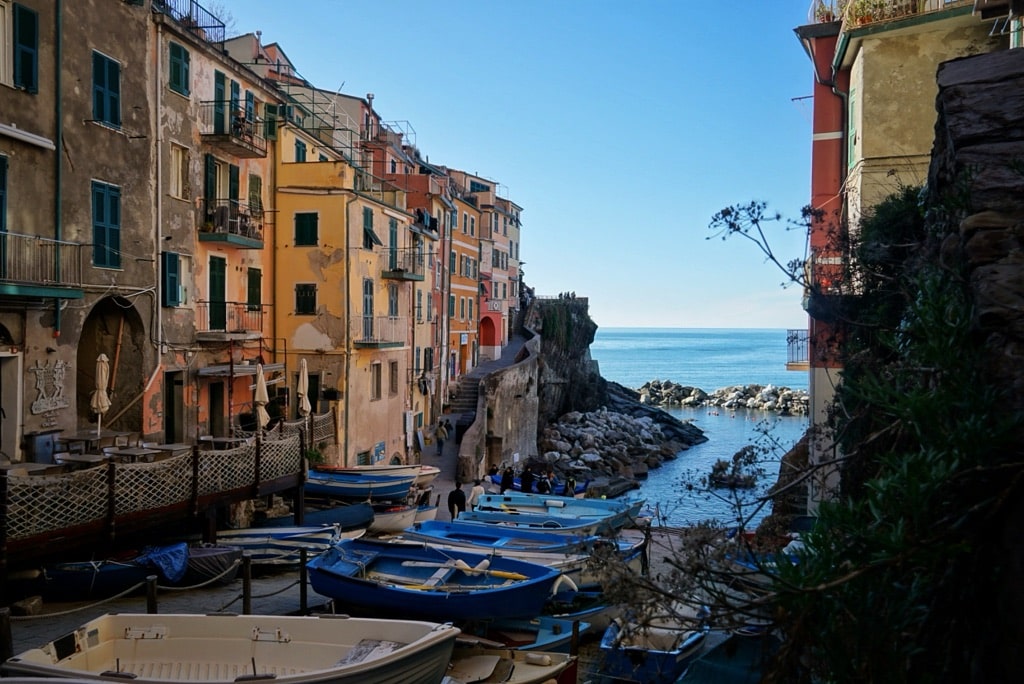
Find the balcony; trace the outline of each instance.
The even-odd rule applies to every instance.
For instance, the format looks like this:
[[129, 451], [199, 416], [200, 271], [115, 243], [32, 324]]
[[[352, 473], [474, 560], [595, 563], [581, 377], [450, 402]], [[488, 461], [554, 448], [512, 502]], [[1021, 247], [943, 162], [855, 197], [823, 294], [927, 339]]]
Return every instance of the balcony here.
[[409, 330], [409, 323], [407, 317], [377, 316], [354, 316], [350, 322], [351, 338], [355, 347], [360, 348], [392, 348], [405, 346]]
[[245, 249], [263, 249], [263, 211], [261, 207], [255, 208], [236, 200], [224, 199], [209, 199], [202, 202], [199, 210], [198, 223], [200, 227], [199, 240], [203, 242], [219, 242]]
[[423, 281], [425, 270], [425, 258], [421, 249], [411, 248], [388, 248], [386, 252], [387, 263], [382, 273], [384, 279], [408, 281]]
[[809, 335], [807, 329], [791, 329], [787, 331], [787, 356], [786, 369], [796, 371], [807, 371], [809, 368]]
[[25, 297], [30, 298], [53, 297], [72, 299], [83, 298], [82, 283], [82, 245], [35, 236], [0, 231], [0, 295], [7, 297]]
[[851, 300], [859, 295], [863, 288], [849, 259], [835, 250], [815, 249], [806, 265], [806, 286], [803, 298], [803, 308], [814, 320], [826, 323], [834, 323], [847, 315]]
[[232, 302], [198, 301], [195, 308], [197, 337], [198, 341], [217, 342], [239, 340], [251, 340], [260, 339], [263, 335], [264, 322], [269, 319], [269, 305]]
[[228, 100], [203, 101], [200, 105], [200, 133], [204, 143], [229, 155], [239, 158], [265, 158], [267, 154], [267, 142], [263, 134], [261, 121], [246, 117], [246, 112], [238, 107], [239, 103]]
[[223, 46], [226, 36], [226, 24], [194, 0], [153, 0], [153, 11], [164, 14], [174, 19], [177, 23], [202, 40]]
[[843, 31], [864, 25], [903, 19], [911, 16], [973, 5], [974, 0], [812, 0], [808, 15], [808, 23], [826, 23], [834, 21], [843, 21]]

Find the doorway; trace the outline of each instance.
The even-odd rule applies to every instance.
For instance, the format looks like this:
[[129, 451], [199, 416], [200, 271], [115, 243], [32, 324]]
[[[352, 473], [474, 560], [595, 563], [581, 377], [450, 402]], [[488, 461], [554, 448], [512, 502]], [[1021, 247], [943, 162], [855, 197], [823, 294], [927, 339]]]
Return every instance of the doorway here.
[[209, 386], [209, 434], [216, 436], [227, 436], [225, 420], [225, 387], [223, 382], [212, 382]]
[[164, 429], [165, 441], [171, 443], [180, 443], [185, 441], [184, 414], [184, 373], [180, 371], [172, 371], [164, 373]]

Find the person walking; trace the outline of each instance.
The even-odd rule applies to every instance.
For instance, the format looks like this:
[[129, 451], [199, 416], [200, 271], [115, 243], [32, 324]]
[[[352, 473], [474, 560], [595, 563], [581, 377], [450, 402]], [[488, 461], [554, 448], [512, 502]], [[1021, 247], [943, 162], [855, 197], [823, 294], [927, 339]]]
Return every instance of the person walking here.
[[435, 430], [435, 438], [437, 442], [437, 456], [440, 457], [443, 455], [443, 448], [445, 440], [447, 440], [449, 433], [445, 421], [439, 421], [439, 422]]
[[504, 494], [508, 490], [512, 490], [514, 487], [514, 473], [512, 467], [506, 467], [502, 474], [500, 484], [500, 493]]
[[468, 511], [476, 510], [480, 503], [481, 497], [486, 493], [481, 479], [474, 480], [474, 486], [471, 488], [467, 503]]
[[459, 514], [465, 511], [467, 501], [465, 492], [462, 489], [462, 483], [458, 479], [455, 483], [455, 488], [449, 493], [447, 502], [450, 515], [452, 521], [456, 520]]
[[521, 486], [520, 488], [523, 493], [529, 493], [533, 492], [534, 474], [531, 467], [527, 466], [524, 470], [521, 476]]

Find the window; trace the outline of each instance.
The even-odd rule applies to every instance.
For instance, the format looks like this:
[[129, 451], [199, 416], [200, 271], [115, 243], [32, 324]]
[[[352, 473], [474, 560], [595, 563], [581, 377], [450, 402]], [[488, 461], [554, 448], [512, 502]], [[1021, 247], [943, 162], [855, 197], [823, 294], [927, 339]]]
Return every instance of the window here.
[[120, 191], [119, 187], [96, 181], [92, 181], [93, 264], [100, 267], [121, 268], [120, 242]]
[[416, 290], [416, 318], [417, 322], [423, 322], [423, 294], [422, 290]]
[[475, 228], [476, 226], [475, 221], [475, 217], [470, 217], [470, 228], [469, 233], [471, 236], [475, 236]]
[[467, 318], [472, 321], [474, 318], [474, 301], [471, 297], [467, 301], [467, 310], [468, 308]]
[[379, 238], [375, 233], [373, 227], [374, 218], [373, 217], [373, 209], [369, 207], [364, 207], [363, 212], [363, 249], [373, 250], [374, 245], [380, 246], [383, 244]]
[[180, 257], [177, 253], [169, 252], [162, 252], [162, 279], [161, 302], [164, 307], [175, 307], [181, 305], [181, 262]]
[[251, 311], [260, 311], [262, 302], [261, 290], [262, 280], [262, 273], [261, 269], [255, 268], [247, 268], [247, 308]]
[[262, 183], [260, 175], [249, 174], [249, 206], [251, 215], [257, 219], [261, 218], [263, 212], [262, 189]]
[[459, 297], [459, 316], [460, 320], [466, 320], [466, 299], [463, 297]]
[[295, 162], [305, 162], [307, 153], [307, 147], [305, 143], [300, 140], [295, 140]]
[[325, 162], [329, 161], [329, 157], [325, 154], [323, 153], [319, 153], [318, 157], [318, 161], [321, 162]]
[[454, 295], [449, 295], [449, 301], [448, 312], [449, 318], [453, 318], [455, 316], [456, 308], [456, 299]]
[[397, 361], [389, 361], [389, 395], [397, 395], [399, 390], [399, 366]]
[[[7, 232], [6, 211], [7, 166], [8, 166], [7, 157], [0, 155], [0, 233]], [[6, 263], [0, 260], [0, 269], [6, 268]]]
[[188, 169], [189, 165], [189, 149], [173, 143], [170, 146], [170, 161], [169, 194], [174, 197], [184, 199], [189, 199], [190, 190]]
[[471, 180], [469, 186], [469, 190], [471, 193], [486, 192], [490, 192], [490, 186], [486, 184], [473, 180]]
[[299, 315], [314, 315], [316, 312], [316, 284], [297, 284], [295, 288], [295, 312]]
[[432, 371], [434, 367], [434, 349], [431, 347], [426, 347], [423, 352], [423, 367], [425, 371]]
[[429, 322], [434, 320], [433, 303], [434, 299], [429, 295], [426, 300], [427, 309], [426, 316], [426, 320]]
[[463, 234], [468, 233], [468, 219], [469, 221], [468, 213], [463, 212], [463, 219], [462, 230]]
[[121, 124], [120, 103], [120, 64], [112, 59], [98, 52], [93, 52], [93, 120], [119, 128]]
[[294, 241], [296, 246], [314, 246], [318, 244], [318, 213], [312, 212], [295, 213], [295, 234]]
[[380, 400], [382, 397], [382, 366], [380, 362], [376, 362], [370, 365], [371, 378], [370, 379], [370, 400]]
[[169, 86], [171, 90], [185, 96], [190, 95], [190, 54], [183, 46], [173, 42], [169, 43]]
[[388, 316], [394, 318], [398, 316], [399, 308], [399, 301], [398, 286], [395, 284], [390, 284], [388, 288]]
[[[10, 73], [6, 53], [0, 59], [0, 81], [7, 83], [13, 82], [15, 87], [22, 88], [31, 93], [38, 92], [38, 62], [39, 28], [38, 13], [19, 4], [13, 4], [12, 20], [13, 73]], [[0, 4], [0, 38], [7, 38], [7, 7]]]

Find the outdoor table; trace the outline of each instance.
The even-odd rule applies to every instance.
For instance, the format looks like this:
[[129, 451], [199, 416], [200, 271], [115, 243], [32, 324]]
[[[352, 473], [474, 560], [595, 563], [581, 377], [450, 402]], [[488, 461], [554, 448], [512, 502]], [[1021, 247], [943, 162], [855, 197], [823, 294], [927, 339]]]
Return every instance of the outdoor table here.
[[104, 453], [80, 453], [72, 452], [61, 455], [59, 458], [60, 463], [76, 467], [86, 467], [108, 462], [111, 456]]
[[193, 445], [186, 443], [169, 443], [167, 444], [151, 444], [146, 448], [154, 449], [167, 454], [170, 456], [174, 456], [186, 451], [191, 452]]
[[198, 437], [200, 442], [207, 445], [211, 448], [216, 449], [228, 449], [243, 445], [247, 442], [247, 438], [241, 437], [219, 436], [211, 436], [207, 435]]
[[153, 460], [145, 458], [162, 453], [161, 450], [150, 447], [123, 447], [121, 448], [107, 450], [105, 453], [109, 455], [114, 455], [118, 457], [122, 457], [130, 462], [137, 462], [141, 460]]
[[130, 432], [121, 431], [88, 429], [83, 429], [70, 434], [62, 432], [57, 439], [58, 442], [68, 445], [79, 443], [84, 444], [84, 452], [93, 451], [97, 449], [100, 442], [105, 439], [129, 436]]

